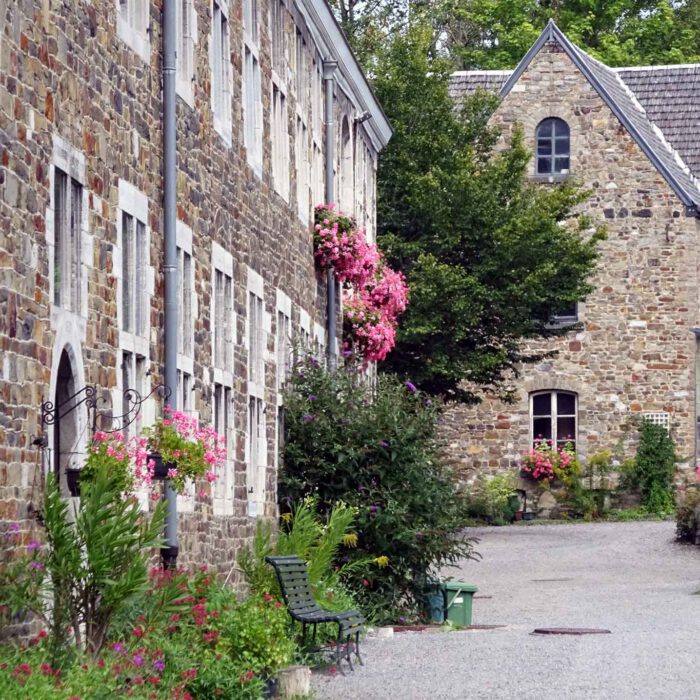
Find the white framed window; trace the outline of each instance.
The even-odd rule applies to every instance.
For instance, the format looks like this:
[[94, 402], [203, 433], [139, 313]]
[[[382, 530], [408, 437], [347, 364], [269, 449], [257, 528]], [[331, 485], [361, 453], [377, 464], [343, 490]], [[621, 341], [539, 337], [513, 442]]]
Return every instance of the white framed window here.
[[143, 337], [147, 329], [148, 299], [146, 293], [146, 269], [147, 265], [146, 236], [146, 223], [127, 211], [121, 210], [121, 237], [120, 241], [121, 257], [121, 330], [130, 333]]
[[284, 411], [283, 390], [290, 376], [293, 362], [292, 349], [292, 323], [291, 319], [292, 307], [290, 298], [280, 290], [277, 290], [275, 347], [276, 361], [276, 381], [277, 397], [275, 463], [276, 468], [279, 468], [282, 448], [284, 443]]
[[[148, 358], [139, 353], [123, 350], [120, 354], [120, 373], [121, 377], [119, 413], [123, 420], [122, 425], [129, 422], [129, 416], [134, 406], [133, 400], [130, 401], [129, 390], [135, 390], [142, 397], [146, 394], [145, 387], [146, 374], [148, 370]], [[143, 423], [143, 417], [139, 414], [133, 422], [124, 427], [123, 431], [127, 439], [140, 434]]]
[[146, 63], [150, 63], [150, 0], [117, 0], [117, 35]]
[[[192, 253], [192, 229], [179, 219], [176, 226], [177, 248], [178, 282], [178, 316], [180, 323], [178, 334], [178, 365], [186, 358], [192, 359], [194, 355], [194, 341], [195, 319], [197, 315], [198, 305], [194, 284], [195, 280], [195, 263]], [[189, 373], [193, 373], [190, 368]]]
[[212, 384], [211, 388], [212, 422], [217, 432], [225, 437], [227, 458], [213, 486], [214, 510], [215, 515], [229, 515], [233, 513], [234, 473], [234, 419], [232, 407], [234, 380], [234, 354], [236, 319], [233, 303], [234, 296], [233, 277], [233, 258], [231, 254], [216, 243], [212, 243], [212, 291], [211, 295], [212, 359]]
[[193, 373], [178, 368], [177, 373], [177, 406], [183, 413], [192, 414], [194, 410], [194, 401], [193, 397], [194, 389]]
[[148, 201], [147, 196], [125, 181], [119, 180], [118, 235], [114, 264], [117, 279], [117, 315], [120, 332], [120, 347], [131, 350], [145, 356], [149, 356], [150, 314], [154, 282], [154, 272], [150, 264], [150, 229], [148, 225]]
[[286, 97], [279, 86], [273, 82], [272, 89], [272, 178], [275, 189], [285, 200], [289, 200], [289, 139], [287, 105]]
[[276, 76], [277, 81], [283, 81], [286, 73], [286, 42], [285, 25], [286, 11], [284, 0], [270, 0], [270, 31], [271, 47], [272, 69]]
[[650, 423], [654, 425], [659, 425], [665, 428], [668, 433], [670, 430], [670, 413], [666, 412], [646, 412], [642, 414], [644, 421]]
[[54, 245], [53, 268], [53, 304], [73, 313], [80, 313], [82, 306], [82, 230], [84, 189], [82, 183], [58, 167], [54, 166], [53, 173], [53, 239]]
[[265, 396], [265, 357], [267, 342], [266, 322], [264, 302], [264, 284], [261, 276], [249, 268], [247, 290], [247, 330], [246, 334], [248, 355], [248, 418], [246, 447], [248, 512], [250, 516], [264, 515], [264, 511], [267, 459], [267, 436]]
[[230, 28], [228, 18], [228, 0], [213, 0], [212, 13], [212, 24], [210, 54], [211, 68], [211, 99], [215, 130], [220, 134], [226, 144], [230, 147], [232, 140], [232, 72], [230, 56]]
[[259, 49], [259, 9], [257, 0], [243, 0], [244, 45], [243, 50], [243, 102], [244, 142], [248, 164], [252, 167], [257, 176], [262, 178], [263, 132], [262, 90]]
[[214, 383], [212, 406], [213, 425], [218, 434], [224, 437], [224, 442], [226, 449], [226, 459], [222, 469], [218, 474], [213, 488], [214, 500], [214, 515], [232, 515], [234, 510], [235, 474], [233, 456], [234, 452], [233, 437], [233, 388], [219, 383]]
[[[199, 420], [199, 415], [195, 408], [195, 396], [194, 391], [195, 387], [191, 359], [185, 358], [183, 363], [183, 357], [178, 354], [177, 385], [177, 395], [176, 404], [179, 410], [188, 415]], [[195, 506], [195, 482], [191, 479], [187, 479], [185, 483], [185, 489], [182, 493], [177, 495], [177, 507], [179, 512], [193, 513]]]
[[563, 447], [569, 443], [576, 449], [577, 439], [577, 394], [573, 392], [557, 391], [546, 391], [530, 394], [531, 437], [533, 445], [539, 441], [545, 440], [558, 447]]
[[296, 41], [295, 46], [296, 63], [295, 82], [295, 91], [298, 110], [299, 110], [305, 123], [307, 119], [309, 83], [309, 72], [308, 53], [306, 43], [300, 31], [298, 29], [295, 34]]
[[194, 84], [195, 78], [194, 47], [197, 40], [197, 16], [192, 0], [177, 0], [177, 38], [176, 61], [176, 87], [177, 93], [190, 107], [194, 108]]
[[311, 103], [312, 123], [312, 131], [314, 140], [318, 143], [322, 143], [323, 133], [322, 135], [323, 113], [323, 83], [321, 62], [315, 59], [312, 63]]
[[306, 223], [309, 219], [310, 206], [309, 197], [309, 174], [310, 169], [309, 158], [308, 130], [301, 117], [297, 117], [296, 122], [295, 147], [296, 180], [297, 188], [297, 195], [298, 215], [302, 222]]
[[323, 325], [317, 322], [314, 322], [313, 352], [316, 359], [322, 364], [324, 363], [326, 352], [326, 330]]
[[340, 156], [341, 160], [340, 167], [340, 206], [341, 210], [351, 216], [355, 214], [354, 181], [353, 148], [352, 137], [348, 118], [344, 117], [342, 123]]
[[211, 314], [212, 336], [212, 367], [224, 373], [228, 380], [216, 379], [214, 380], [232, 387], [233, 369], [235, 317], [233, 303], [233, 257], [218, 244], [212, 243], [212, 299]]

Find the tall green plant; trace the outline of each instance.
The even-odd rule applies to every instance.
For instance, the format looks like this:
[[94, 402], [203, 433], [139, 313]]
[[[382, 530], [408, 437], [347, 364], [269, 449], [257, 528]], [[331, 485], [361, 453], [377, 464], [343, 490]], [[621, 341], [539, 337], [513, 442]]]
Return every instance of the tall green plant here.
[[665, 513], [672, 512], [674, 508], [673, 485], [676, 458], [674, 444], [667, 428], [645, 421], [640, 425], [639, 438], [639, 443], [635, 460], [635, 480], [639, 485], [642, 497], [642, 501], [648, 511], [655, 513]]
[[49, 627], [54, 661], [66, 649], [68, 640], [74, 639], [78, 650], [97, 656], [104, 645], [112, 620], [117, 612], [148, 588], [148, 561], [150, 550], [160, 544], [164, 515], [164, 503], [159, 504], [150, 517], [143, 513], [136, 499], [123, 497], [121, 477], [98, 467], [91, 481], [83, 486], [76, 518], [71, 518], [54, 476], [48, 476], [43, 512], [47, 544], [45, 550], [33, 545], [19, 561], [1, 572], [0, 604], [5, 605], [13, 612], [29, 611], [40, 617]]
[[366, 609], [381, 619], [396, 618], [402, 608], [418, 611], [427, 574], [464, 557], [474, 557], [472, 541], [455, 534], [464, 523], [464, 501], [456, 490], [449, 471], [442, 463], [436, 433], [439, 412], [435, 403], [412, 384], [381, 375], [374, 387], [364, 381], [364, 375], [352, 366], [329, 372], [310, 361], [295, 369], [285, 397], [285, 426], [284, 465], [279, 488], [283, 510], [288, 499], [295, 503], [310, 495], [318, 499], [318, 511], [325, 515], [341, 500], [356, 509], [357, 542], [341, 545], [336, 561], [353, 563], [369, 558], [378, 563], [370, 569], [359, 567], [348, 570], [344, 578], [359, 595]]

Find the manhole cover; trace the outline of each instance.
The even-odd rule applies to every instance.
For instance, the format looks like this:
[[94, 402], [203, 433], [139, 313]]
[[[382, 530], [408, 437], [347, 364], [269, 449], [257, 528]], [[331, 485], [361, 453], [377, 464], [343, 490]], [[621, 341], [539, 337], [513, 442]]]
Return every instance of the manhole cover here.
[[586, 628], [536, 628], [532, 634], [549, 635], [573, 635], [575, 636], [597, 634], [609, 634], [612, 632], [606, 629]]
[[491, 599], [494, 597], [490, 595], [475, 595], [474, 594], [473, 599]]

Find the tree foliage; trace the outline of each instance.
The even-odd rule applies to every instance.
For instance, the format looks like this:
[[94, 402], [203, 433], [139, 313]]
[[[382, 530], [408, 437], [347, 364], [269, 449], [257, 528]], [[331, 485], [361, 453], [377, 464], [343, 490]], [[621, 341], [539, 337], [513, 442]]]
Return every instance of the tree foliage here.
[[371, 65], [376, 52], [391, 35], [419, 21], [432, 27], [432, 47], [449, 59], [454, 69], [509, 69], [518, 64], [551, 17], [576, 44], [611, 66], [700, 62], [700, 2], [695, 0], [424, 0], [408, 3], [398, 0], [332, 0], [342, 25], [366, 66]]
[[571, 215], [587, 194], [569, 183], [553, 187], [534, 186], [525, 181], [529, 155], [518, 130], [508, 148], [497, 150], [498, 132], [487, 124], [496, 102], [484, 94], [467, 101], [462, 112], [456, 111], [447, 90], [448, 62], [429, 58], [430, 33], [416, 27], [394, 41], [379, 60], [374, 86], [394, 128], [394, 136], [380, 159], [378, 182], [378, 240], [393, 265], [406, 274], [411, 292], [409, 308], [402, 317], [395, 349], [382, 367], [409, 377], [425, 390], [454, 399], [473, 401], [477, 394], [463, 385], [464, 381], [507, 394], [506, 381], [519, 364], [542, 358], [525, 350], [523, 339], [546, 337], [563, 332], [551, 326], [552, 317], [584, 297], [590, 290], [587, 280], [597, 257], [596, 244], [601, 233], [591, 231], [587, 219]]

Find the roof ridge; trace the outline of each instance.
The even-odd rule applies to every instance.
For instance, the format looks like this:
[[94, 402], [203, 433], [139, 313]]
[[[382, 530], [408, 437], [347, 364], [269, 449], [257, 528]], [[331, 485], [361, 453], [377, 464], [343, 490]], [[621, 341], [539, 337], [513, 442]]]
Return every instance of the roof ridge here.
[[700, 71], [700, 62], [698, 63], [672, 64], [655, 65], [635, 66], [612, 67], [608, 66], [609, 69], [616, 72], [629, 71], [649, 71], [654, 70], [690, 68], [699, 69]]
[[495, 75], [510, 75], [513, 71], [513, 69], [508, 70], [502, 69], [504, 70], [475, 69], [477, 70], [472, 70], [454, 71], [449, 75], [453, 76], [474, 75], [476, 74]]

